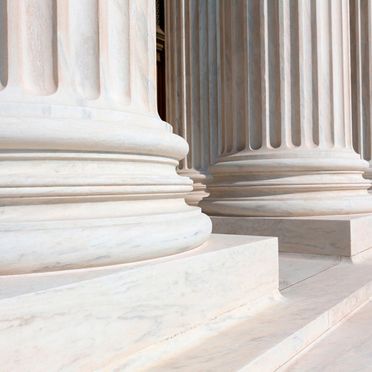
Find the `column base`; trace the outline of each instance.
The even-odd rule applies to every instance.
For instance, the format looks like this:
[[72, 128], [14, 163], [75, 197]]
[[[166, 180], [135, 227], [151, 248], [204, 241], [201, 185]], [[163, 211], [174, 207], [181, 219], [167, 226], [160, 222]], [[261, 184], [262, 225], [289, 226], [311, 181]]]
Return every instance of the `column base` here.
[[273, 218], [265, 217], [239, 217], [211, 216], [214, 233], [258, 235], [265, 236], [276, 236], [279, 240], [279, 250], [283, 252], [343, 256], [355, 259], [360, 259], [372, 253], [372, 214], [366, 214], [364, 215], [334, 216], [304, 217], [277, 217]]
[[0, 215], [0, 234], [1, 248], [0, 275], [8, 275], [99, 267], [141, 261], [179, 253], [198, 247], [207, 240], [211, 230], [210, 218], [200, 212], [200, 208], [187, 206], [182, 199], [168, 199], [155, 200], [129, 200], [105, 202], [69, 203], [2, 207]]
[[26, 370], [38, 364], [42, 370], [57, 370], [61, 369], [84, 370], [104, 369], [119, 359], [121, 364], [143, 352], [148, 356], [153, 347], [163, 342], [172, 343], [175, 336], [196, 329], [211, 320], [224, 319], [219, 326], [224, 328], [227, 315], [236, 309], [247, 308], [253, 312], [278, 298], [278, 262], [277, 239], [224, 235], [213, 235], [208, 241], [199, 248], [181, 254], [140, 263], [95, 269], [11, 276], [0, 276], [0, 358], [4, 371]]

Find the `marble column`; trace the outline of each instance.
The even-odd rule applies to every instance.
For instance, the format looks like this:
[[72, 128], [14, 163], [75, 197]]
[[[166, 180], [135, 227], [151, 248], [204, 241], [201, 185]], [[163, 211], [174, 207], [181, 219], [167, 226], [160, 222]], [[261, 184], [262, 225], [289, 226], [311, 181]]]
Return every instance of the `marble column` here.
[[179, 169], [180, 174], [191, 177], [194, 182], [194, 190], [187, 198], [188, 203], [195, 205], [202, 199], [208, 195], [206, 191], [206, 183], [209, 178], [208, 168], [217, 154], [217, 126], [218, 116], [217, 73], [217, 14], [218, 0], [166, 0], [166, 49], [167, 61], [166, 65], [167, 85], [167, 119], [173, 126], [175, 132], [187, 140], [191, 149], [186, 158], [181, 161]]
[[268, 217], [288, 217], [354, 214], [372, 212], [372, 198], [367, 193], [370, 183], [361, 176], [369, 165], [353, 150], [352, 139], [351, 108], [349, 0], [279, 0], [220, 0], [220, 15], [221, 28], [220, 57], [221, 103], [222, 107], [221, 130], [223, 143], [217, 163], [209, 169], [214, 178], [209, 187], [210, 196], [202, 202], [203, 209], [210, 215]]
[[372, 179], [372, 95], [372, 0], [350, 0], [351, 47], [352, 99], [353, 133], [354, 148], [360, 153], [363, 159], [369, 162], [369, 167], [365, 174], [365, 177]]
[[0, 0], [0, 223], [0, 273], [7, 274], [100, 266], [137, 261], [182, 252], [200, 245], [208, 238], [211, 228], [210, 220], [198, 208], [187, 206], [184, 196], [192, 190], [191, 180], [176, 173], [177, 161], [185, 157], [188, 149], [186, 142], [172, 133], [171, 126], [158, 117], [156, 103], [156, 73], [155, 2], [150, 0], [62, 0], [22, 0], [12, 1]]

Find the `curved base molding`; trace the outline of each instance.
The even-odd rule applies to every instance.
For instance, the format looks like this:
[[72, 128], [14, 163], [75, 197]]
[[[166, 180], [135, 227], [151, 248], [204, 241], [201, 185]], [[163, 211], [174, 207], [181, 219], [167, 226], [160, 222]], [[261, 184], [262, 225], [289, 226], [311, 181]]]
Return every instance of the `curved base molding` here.
[[184, 198], [192, 189], [191, 179], [177, 175], [178, 160], [184, 157], [187, 151], [187, 143], [181, 138], [173, 134], [168, 125], [156, 117], [128, 113], [125, 121], [70, 120], [61, 118], [0, 118], [0, 131], [2, 135], [0, 146], [0, 274], [14, 274], [94, 267], [140, 261], [187, 251], [200, 245], [206, 241], [211, 231], [211, 220], [197, 208], [187, 205]]
[[367, 191], [371, 184], [369, 180], [363, 179], [363, 173], [367, 167], [368, 163], [360, 159], [356, 153], [349, 151], [325, 152], [303, 154], [297, 158], [287, 154], [278, 154], [276, 158], [261, 156], [253, 156], [238, 154], [224, 158], [210, 169], [214, 180], [208, 186], [209, 196], [200, 203], [203, 211], [211, 215], [230, 216], [263, 217], [285, 217], [308, 216], [341, 215], [368, 213], [372, 213], [372, 197]]
[[189, 250], [198, 246], [208, 239], [211, 229], [210, 219], [201, 212], [199, 208], [187, 206], [182, 199], [161, 199], [148, 201], [132, 201], [46, 205], [3, 207], [0, 222], [1, 252], [0, 275], [41, 272], [120, 264], [144, 260], [173, 254]]
[[222, 216], [262, 217], [282, 217], [321, 216], [371, 213], [372, 209], [372, 195], [366, 191], [361, 195], [343, 194], [335, 192], [331, 196], [331, 193], [314, 193], [307, 195], [283, 195], [275, 197], [249, 198], [225, 198], [222, 200], [211, 198], [201, 202], [200, 205], [205, 213], [209, 215]]

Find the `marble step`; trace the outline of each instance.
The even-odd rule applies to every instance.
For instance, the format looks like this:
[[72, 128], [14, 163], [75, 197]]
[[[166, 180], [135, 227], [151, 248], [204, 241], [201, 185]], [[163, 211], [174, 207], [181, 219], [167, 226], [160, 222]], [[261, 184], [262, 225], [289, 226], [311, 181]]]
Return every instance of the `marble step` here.
[[281, 372], [315, 372], [319, 371], [326, 372], [370, 372], [372, 368], [372, 301], [368, 303], [349, 317], [343, 322], [332, 332], [320, 340], [312, 347], [285, 367], [281, 369]]
[[246, 312], [255, 313], [279, 298], [278, 285], [278, 247], [276, 238], [223, 235], [212, 235], [206, 244], [191, 251], [167, 257], [137, 263], [95, 269], [64, 271], [54, 273], [0, 276], [0, 351], [1, 371], [24, 372], [114, 370], [108, 366], [129, 362], [135, 355], [148, 354], [150, 349], [157, 349], [156, 345], [168, 342], [178, 335], [216, 318], [223, 318], [223, 314], [238, 311], [243, 308]]
[[[208, 372], [251, 371], [270, 372], [284, 367], [293, 358], [323, 336], [332, 332], [339, 323], [359, 308], [367, 303], [372, 294], [372, 261], [366, 261], [356, 264], [344, 262], [335, 258], [325, 259], [283, 254], [280, 260], [281, 269], [282, 299], [280, 303], [273, 305], [256, 315], [248, 316], [218, 334], [211, 334], [209, 338], [171, 355], [164, 355], [162, 360], [146, 369], [153, 371], [179, 371]], [[184, 334], [185, 344], [188, 337], [192, 338], [191, 334]], [[208, 327], [213, 330], [214, 325], [210, 323]]]

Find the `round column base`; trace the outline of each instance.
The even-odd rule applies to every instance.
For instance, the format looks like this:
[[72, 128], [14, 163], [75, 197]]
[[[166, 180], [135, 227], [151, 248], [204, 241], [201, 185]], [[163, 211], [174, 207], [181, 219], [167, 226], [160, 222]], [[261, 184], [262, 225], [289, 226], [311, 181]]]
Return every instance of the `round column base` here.
[[236, 154], [225, 158], [210, 168], [213, 178], [212, 182], [208, 186], [209, 196], [200, 203], [203, 211], [211, 215], [228, 216], [269, 217], [290, 217], [372, 213], [372, 196], [368, 192], [371, 182], [362, 176], [368, 164], [352, 151], [331, 151], [327, 153], [318, 151], [313, 153], [293, 154], [279, 154], [275, 157], [271, 154], [258, 155]]
[[74, 269], [129, 263], [183, 252], [201, 245], [208, 237], [211, 231], [211, 220], [198, 209], [186, 205], [182, 199], [145, 200], [110, 202], [15, 206], [3, 207], [0, 219], [1, 252], [0, 269], [1, 275]]
[[308, 195], [288, 195], [275, 197], [251, 198], [230, 198], [218, 199], [208, 198], [200, 203], [204, 212], [213, 216], [234, 216], [257, 217], [288, 217], [342, 215], [372, 213], [372, 196], [366, 192], [362, 195], [345, 194], [334, 192], [333, 195], [320, 193], [315, 193]]

